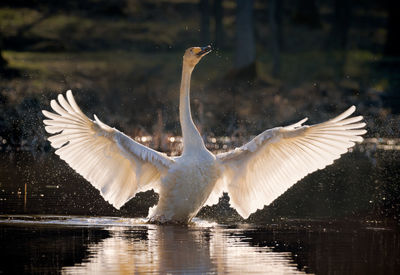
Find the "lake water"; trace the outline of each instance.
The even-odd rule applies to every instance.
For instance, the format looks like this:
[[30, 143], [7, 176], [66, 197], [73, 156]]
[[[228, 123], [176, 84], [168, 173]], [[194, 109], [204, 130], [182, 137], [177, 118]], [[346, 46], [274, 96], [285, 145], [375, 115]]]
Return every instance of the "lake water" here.
[[203, 208], [193, 223], [189, 227], [152, 225], [144, 223], [148, 208], [156, 203], [158, 198], [154, 192], [139, 194], [118, 211], [101, 198], [100, 193], [53, 154], [34, 154], [27, 152], [0, 153], [0, 274], [53, 274], [57, 273], [72, 274], [302, 274], [400, 274], [400, 232], [399, 228], [400, 208], [400, 140], [385, 140], [375, 142], [366, 142], [325, 169], [314, 173], [296, 184], [269, 206], [255, 213], [245, 222], [229, 205], [229, 197], [223, 197], [217, 206]]
[[28, 273], [51, 274], [59, 273], [68, 274], [306, 274], [397, 274], [400, 269], [400, 233], [393, 228], [375, 224], [345, 223], [333, 222], [325, 223], [314, 220], [300, 221], [288, 221], [283, 224], [271, 224], [267, 226], [259, 226], [248, 224], [240, 224], [229, 226], [213, 223], [197, 219], [188, 227], [176, 226], [162, 226], [147, 224], [141, 219], [109, 217], [47, 216], [0, 216], [0, 229], [1, 259], [0, 274], [19, 274]]

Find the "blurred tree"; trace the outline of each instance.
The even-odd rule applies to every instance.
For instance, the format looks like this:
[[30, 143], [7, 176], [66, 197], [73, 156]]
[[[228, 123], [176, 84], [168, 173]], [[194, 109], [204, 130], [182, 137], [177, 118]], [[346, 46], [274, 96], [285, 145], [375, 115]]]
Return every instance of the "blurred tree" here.
[[348, 51], [347, 52], [348, 39], [348, 35], [351, 25], [352, 10], [354, 3], [352, 0], [333, 0], [334, 10], [334, 14], [331, 29], [328, 34], [327, 45], [327, 49], [338, 50], [339, 57], [337, 60], [337, 66], [335, 66], [336, 80], [335, 84], [339, 85], [340, 81], [343, 77], [345, 73], [345, 69]]
[[317, 4], [316, 5], [316, 0], [297, 0], [297, 5], [293, 16], [293, 20], [295, 23], [305, 25], [311, 28], [319, 28], [321, 25], [321, 21]]
[[253, 16], [253, 12], [254, 0], [237, 0], [236, 15], [236, 40], [235, 61], [234, 65], [238, 76], [248, 77], [252, 78], [256, 76], [255, 63], [255, 40], [254, 35]]
[[201, 16], [200, 21], [201, 19], [200, 26], [200, 38], [202, 45], [208, 45], [210, 42], [210, 14], [209, 1], [207, 0], [200, 0], [199, 5], [200, 12]]
[[[1, 33], [0, 34], [0, 76], [4, 78], [11, 78], [19, 75], [19, 72], [15, 69], [9, 67], [8, 64], [9, 64], [7, 60], [4, 58], [3, 53], [4, 48], [3, 43], [3, 39]], [[0, 99], [0, 105], [1, 103], [1, 97]], [[1, 124], [0, 127], [1, 129]]]
[[393, 113], [400, 113], [400, 43], [400, 38], [398, 33], [398, 29], [400, 25], [400, 5], [399, 1], [393, 0], [388, 0], [386, 5], [388, 17], [387, 26], [387, 34], [385, 47], [384, 52], [386, 57], [383, 60], [381, 65], [384, 70], [387, 77], [389, 81], [389, 86], [386, 92], [383, 96], [383, 99], [386, 106], [390, 107]]
[[283, 1], [275, 0], [269, 0], [269, 24], [271, 32], [272, 55], [273, 57], [272, 74], [275, 78], [279, 75], [280, 69], [280, 50], [282, 41], [281, 40], [282, 34], [281, 36], [282, 9]]
[[1, 43], [0, 41], [0, 75], [3, 71], [4, 72], [5, 69], [8, 63], [5, 59], [2, 54], [2, 50]]
[[347, 45], [348, 33], [350, 26], [353, 2], [350, 0], [334, 0], [334, 20], [332, 24], [331, 33], [329, 36], [329, 45], [331, 48], [342, 49], [346, 49]]
[[213, 6], [214, 10], [215, 26], [215, 46], [220, 49], [224, 47], [224, 42], [225, 36], [223, 26], [223, 11], [222, 0], [214, 0], [214, 4]]
[[4, 71], [8, 63], [5, 58], [4, 58], [2, 54], [3, 48], [3, 41], [1, 33], [0, 34], [0, 73], [1, 75]]
[[385, 49], [385, 54], [389, 56], [400, 56], [400, 38], [399, 34], [400, 20], [400, 2], [397, 0], [388, 0], [387, 7], [388, 14], [387, 29], [387, 35]]

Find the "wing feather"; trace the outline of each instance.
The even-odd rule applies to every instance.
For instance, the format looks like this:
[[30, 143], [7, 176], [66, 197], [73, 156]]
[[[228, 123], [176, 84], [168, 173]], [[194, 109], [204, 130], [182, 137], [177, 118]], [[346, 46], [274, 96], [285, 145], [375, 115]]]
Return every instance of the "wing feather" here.
[[95, 121], [90, 120], [81, 110], [76, 103], [71, 91], [67, 91], [66, 100], [62, 94], [58, 95], [57, 100], [52, 100], [50, 104], [55, 113], [43, 110], [43, 115], [49, 119], [43, 120], [47, 132], [53, 135], [48, 138], [51, 144], [56, 150], [56, 154], [100, 191], [101, 195], [109, 202], [118, 209], [138, 192], [153, 188], [158, 183], [160, 178], [168, 169], [174, 161], [165, 155], [155, 151], [138, 143], [119, 131], [106, 125], [95, 116]]
[[302, 125], [307, 119], [302, 120], [289, 126], [275, 128], [265, 131], [243, 146], [229, 152], [216, 155], [224, 168], [224, 184], [223, 189], [228, 192], [231, 199], [231, 205], [245, 218], [255, 211], [272, 202], [294, 184], [308, 174], [331, 164], [357, 142], [361, 142], [364, 139], [360, 136], [366, 133], [364, 122], [360, 122], [363, 118], [362, 116], [348, 117], [356, 110], [353, 106], [340, 115], [323, 123], [310, 126]]

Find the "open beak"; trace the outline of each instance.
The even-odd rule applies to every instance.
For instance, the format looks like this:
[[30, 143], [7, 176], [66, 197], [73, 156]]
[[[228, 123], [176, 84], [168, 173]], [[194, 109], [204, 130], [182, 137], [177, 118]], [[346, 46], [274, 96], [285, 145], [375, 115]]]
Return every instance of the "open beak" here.
[[211, 53], [211, 46], [209, 45], [205, 47], [201, 47], [201, 51], [197, 53], [197, 57], [198, 55], [199, 57], [209, 53], [210, 51]]

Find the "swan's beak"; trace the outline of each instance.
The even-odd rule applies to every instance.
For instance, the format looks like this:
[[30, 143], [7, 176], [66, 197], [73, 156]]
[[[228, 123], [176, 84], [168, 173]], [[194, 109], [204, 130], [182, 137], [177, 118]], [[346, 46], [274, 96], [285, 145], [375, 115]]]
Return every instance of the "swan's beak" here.
[[209, 53], [210, 51], [211, 53], [211, 46], [209, 45], [205, 47], [201, 47], [201, 49], [197, 54], [197, 56], [201, 57]]

